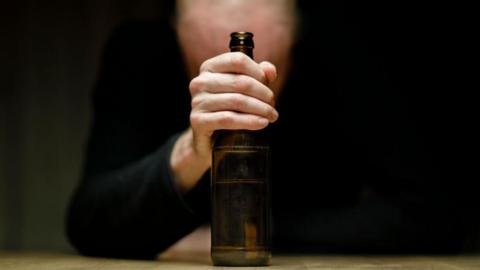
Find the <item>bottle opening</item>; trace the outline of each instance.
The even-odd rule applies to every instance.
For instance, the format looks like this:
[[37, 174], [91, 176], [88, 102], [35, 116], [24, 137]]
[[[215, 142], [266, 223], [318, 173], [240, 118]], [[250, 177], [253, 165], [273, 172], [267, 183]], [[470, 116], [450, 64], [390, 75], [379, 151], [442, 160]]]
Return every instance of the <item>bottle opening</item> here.
[[242, 46], [250, 48], [254, 48], [253, 35], [254, 37], [253, 33], [249, 32], [233, 32], [232, 34], [231, 32], [230, 48], [232, 48]]
[[230, 36], [232, 37], [230, 38], [238, 38], [242, 39], [249, 38], [253, 38], [253, 33], [249, 32], [232, 32]]

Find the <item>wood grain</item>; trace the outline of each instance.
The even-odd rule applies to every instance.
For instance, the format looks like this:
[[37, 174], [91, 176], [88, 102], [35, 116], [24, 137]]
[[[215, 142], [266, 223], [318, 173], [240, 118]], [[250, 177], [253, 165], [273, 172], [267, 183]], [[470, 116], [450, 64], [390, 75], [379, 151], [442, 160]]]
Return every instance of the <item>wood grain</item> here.
[[411, 256], [315, 256], [310, 255], [290, 256], [274, 256], [271, 267], [234, 268], [224, 267], [212, 267], [208, 253], [198, 253], [186, 252], [178, 254], [171, 254], [166, 257], [162, 257], [157, 261], [144, 261], [92, 258], [75, 255], [43, 253], [24, 253], [0, 252], [0, 270], [47, 270], [67, 269], [74, 270], [91, 269], [114, 270], [173, 269], [191, 270], [224, 269], [260, 269], [293, 270], [301, 269], [316, 270], [400, 270], [480, 270], [480, 256], [449, 256], [445, 257]]

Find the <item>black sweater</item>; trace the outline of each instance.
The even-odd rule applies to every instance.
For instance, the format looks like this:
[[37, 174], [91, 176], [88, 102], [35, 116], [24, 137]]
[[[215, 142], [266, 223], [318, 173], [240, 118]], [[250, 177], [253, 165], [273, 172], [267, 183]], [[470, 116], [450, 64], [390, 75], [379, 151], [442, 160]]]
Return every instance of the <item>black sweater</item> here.
[[[414, 119], [421, 119], [423, 110], [408, 104], [414, 93], [395, 81], [399, 69], [388, 69], [388, 64], [371, 55], [354, 39], [332, 30], [316, 29], [304, 30], [294, 49], [293, 68], [281, 97], [278, 101], [279, 121], [269, 127], [272, 137], [272, 198], [274, 225], [274, 251], [309, 252], [354, 252], [369, 253], [454, 252], [460, 250], [465, 233], [459, 182], [447, 184], [450, 169], [437, 162], [435, 148]], [[67, 234], [72, 244], [84, 255], [135, 258], [152, 258], [210, 218], [209, 173], [205, 175], [196, 187], [186, 195], [181, 195], [176, 188], [168, 161], [175, 139], [189, 124], [190, 100], [187, 77], [174, 32], [167, 24], [156, 22], [139, 22], [123, 25], [113, 35], [107, 45], [99, 78], [94, 94], [94, 119], [87, 151], [84, 175], [72, 199], [67, 218]]]

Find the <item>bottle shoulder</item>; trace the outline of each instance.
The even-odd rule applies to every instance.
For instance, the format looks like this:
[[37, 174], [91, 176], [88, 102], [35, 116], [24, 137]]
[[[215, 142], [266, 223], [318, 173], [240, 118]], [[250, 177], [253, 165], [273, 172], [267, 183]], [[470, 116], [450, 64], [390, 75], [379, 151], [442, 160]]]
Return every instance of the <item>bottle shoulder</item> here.
[[263, 132], [243, 130], [237, 130], [233, 131], [229, 130], [221, 130], [216, 132], [215, 132], [213, 145], [215, 149], [224, 148], [256, 148], [261, 149], [269, 147], [267, 135]]

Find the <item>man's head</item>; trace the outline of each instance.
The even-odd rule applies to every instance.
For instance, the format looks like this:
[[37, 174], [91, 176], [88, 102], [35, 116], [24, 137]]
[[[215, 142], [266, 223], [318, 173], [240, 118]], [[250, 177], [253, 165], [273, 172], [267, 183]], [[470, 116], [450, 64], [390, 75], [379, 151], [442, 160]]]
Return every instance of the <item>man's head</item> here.
[[191, 78], [196, 76], [201, 63], [207, 59], [228, 51], [228, 45], [231, 32], [240, 31], [247, 31], [255, 34], [255, 61], [269, 61], [277, 66], [279, 77], [278, 86], [273, 88], [279, 88], [287, 71], [290, 48], [293, 44], [296, 25], [296, 9], [294, 0], [176, 0], [176, 9], [175, 26]]

